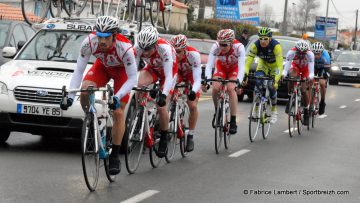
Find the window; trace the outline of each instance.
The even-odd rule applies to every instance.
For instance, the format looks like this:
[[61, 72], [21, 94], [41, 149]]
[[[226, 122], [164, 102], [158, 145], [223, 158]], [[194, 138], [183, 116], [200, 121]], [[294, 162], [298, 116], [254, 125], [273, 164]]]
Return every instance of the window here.
[[24, 31], [22, 28], [20, 24], [19, 24], [17, 25], [16, 25], [13, 31], [13, 35], [14, 37], [15, 43], [13, 47], [17, 47], [18, 42], [21, 41], [25, 41], [25, 42], [27, 41], [26, 38]]
[[8, 34], [9, 26], [10, 24], [6, 22], [0, 22], [0, 48], [3, 48], [5, 45], [6, 40], [8, 37], [7, 38]]
[[23, 25], [23, 30], [24, 28], [27, 39], [28, 41], [35, 33], [35, 31], [29, 27], [25, 25]]

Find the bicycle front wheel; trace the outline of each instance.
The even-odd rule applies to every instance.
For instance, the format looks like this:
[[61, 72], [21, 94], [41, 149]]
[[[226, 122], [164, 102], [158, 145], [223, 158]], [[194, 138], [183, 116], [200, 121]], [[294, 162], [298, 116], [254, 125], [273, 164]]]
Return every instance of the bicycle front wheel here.
[[144, 0], [129, 0], [128, 3], [129, 7], [128, 12], [129, 21], [132, 23], [134, 23], [137, 25], [137, 29], [140, 33], [142, 27], [143, 17], [144, 19], [145, 7], [144, 3], [145, 4]]
[[162, 20], [163, 26], [166, 31], [169, 30], [170, 23], [171, 13], [171, 9], [166, 9], [162, 11]]
[[125, 138], [126, 140], [125, 155], [126, 167], [129, 174], [134, 174], [137, 169], [139, 165], [143, 150], [144, 144], [144, 124], [143, 120], [144, 114], [144, 109], [139, 109], [139, 111], [135, 114], [136, 116], [135, 117], [131, 119], [131, 123], [129, 127], [129, 131], [127, 133]]
[[219, 99], [215, 118], [215, 148], [216, 154], [219, 154], [220, 149], [222, 144], [223, 134], [223, 108], [223, 100], [221, 99]]
[[189, 128], [188, 124], [189, 118], [189, 108], [187, 104], [185, 103], [184, 102], [183, 110], [180, 114], [180, 120], [179, 124], [182, 126], [178, 126], [182, 128], [184, 135], [181, 139], [180, 137], [180, 151], [183, 158], [187, 156], [189, 154], [186, 149], [187, 140], [187, 136], [186, 132]]
[[263, 106], [261, 114], [262, 132], [263, 139], [266, 139], [270, 131], [271, 125], [271, 121], [270, 123], [271, 117], [271, 109], [272, 107], [271, 102], [269, 99], [267, 102], [263, 103]]
[[230, 145], [230, 139], [231, 137], [229, 133], [230, 123], [230, 110], [229, 103], [226, 101], [224, 101], [223, 116], [224, 114], [222, 121], [223, 119], [223, 131], [224, 143], [225, 149], [228, 149]]
[[251, 142], [255, 142], [254, 141], [257, 135], [258, 131], [260, 127], [261, 110], [260, 99], [260, 98], [256, 96], [254, 99], [252, 106], [250, 110], [249, 119], [249, 138]]
[[98, 150], [97, 152], [96, 147], [97, 132], [95, 131], [94, 120], [94, 114], [90, 113], [88, 113], [85, 118], [83, 124], [81, 141], [82, 145], [81, 147], [82, 157], [82, 164], [84, 177], [86, 184], [90, 191], [94, 191], [96, 188], [98, 182], [100, 162]]
[[80, 16], [80, 15], [86, 6], [88, 0], [68, 0], [64, 1], [64, 8], [67, 14], [69, 14], [71, 16]]
[[168, 151], [165, 157], [166, 162], [169, 163], [171, 162], [174, 157], [175, 153], [177, 139], [178, 125], [177, 127], [178, 121], [178, 106], [175, 102], [171, 102], [169, 109], [170, 111], [169, 119], [170, 117], [169, 128], [169, 138], [167, 148], [168, 146]]
[[297, 109], [295, 105], [295, 96], [293, 93], [289, 99], [289, 104], [288, 121], [288, 129], [290, 137], [293, 137], [296, 130], [296, 126], [297, 120], [296, 118], [297, 114]]
[[31, 25], [35, 23], [39, 23], [43, 22], [49, 12], [51, 0], [21, 0], [21, 4], [22, 12], [24, 19], [29, 25]]
[[312, 117], [311, 122], [312, 128], [314, 128], [316, 124], [315, 120], [317, 116], [319, 107], [319, 96], [317, 92], [315, 91], [317, 90], [313, 90], [313, 94], [312, 98], [314, 101], [312, 102], [314, 106], [313, 105], [312, 111], [313, 111], [311, 115]]
[[160, 136], [161, 136], [159, 132], [154, 132], [152, 136], [153, 141], [153, 145], [150, 149], [149, 155], [150, 157], [150, 162], [153, 168], [157, 168], [159, 165], [162, 159], [157, 156], [156, 153], [158, 149], [160, 140]]
[[[112, 126], [108, 125], [110, 122], [111, 124], [113, 119], [112, 114], [112, 112], [109, 113], [109, 118], [107, 119], [106, 136], [106, 146], [105, 146], [108, 153], [109, 154], [111, 154], [112, 148]], [[105, 173], [107, 178], [110, 182], [114, 182], [116, 178], [116, 175], [110, 175], [109, 170], [109, 155], [108, 157], [104, 159], [104, 163]]]

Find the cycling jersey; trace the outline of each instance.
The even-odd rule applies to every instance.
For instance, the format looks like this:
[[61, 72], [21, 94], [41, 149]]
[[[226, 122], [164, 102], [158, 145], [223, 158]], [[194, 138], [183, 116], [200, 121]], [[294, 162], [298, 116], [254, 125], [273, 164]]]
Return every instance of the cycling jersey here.
[[258, 56], [259, 58], [258, 65], [256, 69], [256, 71], [261, 71], [265, 73], [267, 75], [271, 75], [275, 77], [275, 82], [278, 82], [280, 80], [283, 67], [283, 56], [282, 49], [280, 43], [276, 40], [272, 38], [271, 37], [271, 41], [270, 41], [268, 46], [263, 48], [260, 44], [260, 41], [258, 40], [253, 44], [251, 45], [250, 50], [246, 59], [245, 70], [246, 74], [249, 74], [250, 69], [251, 65], [253, 62], [255, 57]]
[[[99, 87], [104, 85], [109, 81], [104, 82], [105, 78], [113, 77], [115, 72], [121, 73], [120, 77], [127, 78], [120, 80], [114, 80], [115, 95], [120, 99], [128, 95], [132, 88], [137, 82], [137, 70], [134, 50], [129, 40], [121, 34], [117, 34], [115, 39], [114, 46], [105, 53], [101, 52], [98, 48], [98, 38], [94, 32], [84, 39], [81, 45], [80, 52], [75, 70], [71, 79], [70, 85], [70, 89], [79, 88], [82, 80], [85, 69], [91, 55], [93, 55], [97, 58], [93, 66], [87, 73], [84, 80], [89, 80], [95, 82]], [[68, 98], [74, 98], [75, 93], [70, 93]], [[114, 69], [126, 69], [124, 70], [116, 70]], [[126, 102], [126, 98], [122, 101]], [[101, 69], [103, 70], [96, 70]]]
[[185, 56], [181, 59], [179, 60], [178, 65], [178, 74], [179, 78], [178, 82], [184, 81], [187, 82], [187, 81], [191, 82], [192, 86], [192, 91], [197, 92], [199, 91], [201, 84], [201, 72], [202, 74], [201, 65], [201, 60], [199, 51], [194, 48], [188, 45], [185, 51]]
[[302, 73], [302, 77], [305, 78], [309, 77], [311, 79], [315, 78], [314, 77], [314, 55], [312, 51], [308, 51], [304, 54], [298, 54], [296, 50], [296, 48], [293, 48], [288, 51], [284, 68], [283, 75], [286, 76], [291, 67], [299, 74], [300, 72]]
[[206, 70], [205, 74], [206, 78], [210, 79], [212, 74], [212, 68], [214, 67], [216, 61], [216, 68], [214, 76], [220, 76], [221, 78], [228, 79], [229, 77], [236, 76], [239, 81], [242, 82], [244, 77], [245, 67], [245, 51], [244, 47], [240, 42], [235, 39], [229, 52], [225, 54], [221, 53], [221, 49], [218, 42], [214, 43], [209, 53], [208, 62], [206, 66]]
[[315, 58], [315, 69], [319, 69], [328, 68], [330, 67], [331, 61], [329, 53], [325, 50], [323, 50], [320, 58], [318, 59]]
[[163, 86], [162, 94], [168, 95], [170, 91], [175, 83], [175, 77], [178, 71], [177, 61], [174, 48], [165, 40], [161, 38], [159, 38], [158, 42], [155, 46], [155, 53], [148, 58], [143, 57], [143, 50], [137, 45], [135, 45], [136, 53], [137, 53], [136, 60], [138, 65], [140, 58], [143, 59], [147, 66], [142, 70], [148, 71], [152, 76], [154, 81], [160, 80]]

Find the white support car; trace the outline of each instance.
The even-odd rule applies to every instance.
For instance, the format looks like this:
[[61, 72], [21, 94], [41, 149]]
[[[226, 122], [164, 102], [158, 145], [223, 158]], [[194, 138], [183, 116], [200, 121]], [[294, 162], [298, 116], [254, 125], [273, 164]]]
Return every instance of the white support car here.
[[[83, 40], [93, 29], [95, 20], [86, 21], [65, 21], [53, 23], [46, 23], [39, 25], [40, 29], [24, 46], [18, 53], [10, 48], [4, 48], [4, 55], [10, 58], [14, 56], [14, 59], [0, 67], [0, 143], [4, 143], [8, 138], [11, 131], [26, 132], [39, 135], [50, 136], [61, 136], [80, 137], [81, 134], [82, 122], [84, 114], [77, 96], [76, 95], [74, 105], [66, 111], [62, 111], [59, 106], [61, 98], [61, 90], [63, 85], [69, 87], [70, 79], [75, 68], [80, 46]], [[91, 57], [87, 69], [90, 68], [95, 59]]]

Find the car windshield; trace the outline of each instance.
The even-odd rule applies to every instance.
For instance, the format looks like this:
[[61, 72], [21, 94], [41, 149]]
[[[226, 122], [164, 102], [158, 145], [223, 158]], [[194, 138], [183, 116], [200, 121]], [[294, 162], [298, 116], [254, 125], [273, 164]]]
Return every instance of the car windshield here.
[[8, 33], [10, 29], [10, 22], [6, 22], [2, 21], [4, 22], [0, 22], [0, 48], [3, 48], [5, 44], [5, 42], [7, 38]]
[[[296, 40], [290, 39], [284, 39], [273, 37], [281, 44], [283, 55], [284, 56], [286, 56], [288, 51], [295, 46], [295, 45], [297, 41], [297, 38]], [[258, 39], [253, 39], [255, 40], [251, 41], [251, 45], [250, 42], [248, 46], [247, 45], [246, 56], [250, 50], [250, 46], [255, 43], [255, 41]]]
[[342, 53], [336, 58], [337, 60], [335, 61], [340, 62], [344, 62], [355, 63], [359, 63], [360, 59], [360, 53], [353, 53], [350, 52], [346, 53]]
[[213, 44], [213, 42], [201, 41], [194, 40], [188, 39], [188, 43], [193, 47], [198, 50], [201, 54], [209, 54], [211, 48]]
[[[36, 35], [31, 41], [23, 50], [16, 59], [21, 60], [31, 60], [52, 61], [67, 62], [76, 63], [78, 57], [81, 44], [84, 39], [89, 33], [87, 32], [72, 31], [60, 30], [42, 30], [36, 34]], [[95, 61], [95, 57], [92, 56], [89, 61], [89, 63], [93, 63]]]

